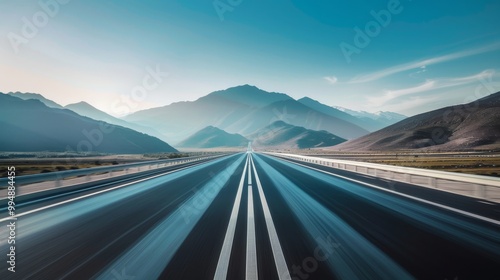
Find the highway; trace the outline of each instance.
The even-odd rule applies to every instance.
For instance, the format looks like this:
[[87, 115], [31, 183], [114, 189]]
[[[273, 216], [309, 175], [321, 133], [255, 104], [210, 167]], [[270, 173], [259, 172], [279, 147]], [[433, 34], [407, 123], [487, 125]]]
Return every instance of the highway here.
[[3, 257], [0, 279], [286, 279], [500, 279], [500, 204], [484, 203], [475, 199], [317, 165], [293, 161], [253, 152], [245, 152], [168, 168], [110, 183], [92, 185], [78, 191], [31, 195], [25, 198], [19, 196], [16, 211], [15, 273], [8, 270], [8, 226], [11, 221], [6, 214], [5, 204], [0, 205], [0, 241]]

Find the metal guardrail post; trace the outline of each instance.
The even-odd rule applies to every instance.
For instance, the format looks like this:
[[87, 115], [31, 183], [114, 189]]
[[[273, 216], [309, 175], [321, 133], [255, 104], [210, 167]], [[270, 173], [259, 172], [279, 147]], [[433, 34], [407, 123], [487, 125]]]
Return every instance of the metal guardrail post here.
[[411, 183], [412, 180], [410, 179], [412, 179], [410, 174], [406, 173], [405, 176], [405, 181], [409, 183]]
[[[397, 167], [386, 165], [342, 160], [317, 158], [309, 156], [304, 156], [288, 154], [267, 153], [280, 157], [295, 159], [299, 161], [315, 163], [319, 162], [335, 168], [362, 173], [370, 174], [370, 169], [373, 169], [373, 176], [381, 178], [385, 178], [390, 180], [404, 182], [437, 189], [442, 189], [450, 191], [446, 185], [439, 186], [443, 181], [449, 185], [455, 182], [462, 182], [468, 184], [469, 196], [477, 197], [494, 201], [500, 201], [499, 197], [495, 195], [496, 191], [500, 189], [500, 179], [484, 176], [445, 172], [441, 171], [426, 170], [406, 167]], [[489, 191], [489, 188], [495, 188], [495, 191]], [[416, 180], [414, 177], [422, 178], [422, 180]], [[451, 192], [455, 192], [452, 188]]]
[[[178, 164], [179, 160], [168, 159], [166, 160], [141, 162], [137, 163], [130, 163], [114, 166], [107, 166], [88, 168], [84, 168], [76, 170], [68, 170], [55, 172], [51, 173], [20, 176], [17, 178], [16, 183], [20, 186], [50, 181], [54, 182], [54, 186], [57, 187], [64, 185], [62, 180], [69, 178], [79, 178], [88, 181], [92, 179], [92, 175], [97, 174], [104, 174], [108, 173], [109, 177], [119, 171], [124, 171], [125, 174], [129, 174], [130, 172], [141, 171], [141, 169], [153, 168], [156, 164], [158, 167], [162, 165], [164, 166]], [[220, 155], [200, 158], [189, 158], [181, 160], [184, 162], [190, 162], [196, 160], [215, 158], [215, 157], [224, 156], [224, 154]], [[0, 178], [0, 189], [6, 188], [7, 184], [7, 178]]]
[[486, 187], [483, 185], [476, 184], [474, 185], [475, 189], [475, 196], [482, 198], [486, 198]]
[[429, 186], [436, 188], [437, 186], [437, 182], [436, 178], [430, 177], [429, 178], [429, 183], [428, 181]]

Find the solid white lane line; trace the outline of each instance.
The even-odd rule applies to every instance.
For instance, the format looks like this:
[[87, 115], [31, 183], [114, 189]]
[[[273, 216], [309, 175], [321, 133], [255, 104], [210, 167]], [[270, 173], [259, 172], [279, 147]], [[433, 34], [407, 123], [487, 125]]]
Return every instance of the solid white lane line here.
[[283, 158], [277, 157], [281, 160], [304, 167], [313, 170], [317, 171], [333, 176], [373, 188], [386, 192], [394, 194], [430, 205], [470, 217], [498, 225], [500, 225], [500, 221], [485, 217], [472, 213], [462, 210], [430, 201], [420, 198], [409, 195], [392, 190], [381, 187], [368, 183], [354, 179], [340, 175], [326, 171], [312, 167], [295, 162]]
[[486, 201], [482, 201], [478, 200], [477, 202], [490, 205], [495, 205], [495, 203], [490, 202]]
[[61, 205], [76, 201], [89, 197], [121, 188], [142, 182], [167, 175], [176, 172], [203, 164], [205, 163], [201, 163], [194, 165], [178, 169], [164, 173], [150, 177], [131, 182], [110, 188], [85, 195], [56, 203], [35, 209], [21, 213], [11, 217], [0, 219], [0, 223], [1, 222], [12, 220], [12, 218], [16, 218], [24, 216], [44, 210], [55, 207]]
[[[249, 165], [248, 172], [248, 185], [252, 185], [251, 169], [250, 166], [252, 165]], [[249, 164], [251, 164], [250, 159], [249, 160]]]
[[214, 277], [215, 280], [223, 280], [227, 279], [227, 275], [232, 246], [234, 238], [237, 220], [240, 206], [244, 180], [249, 161], [248, 155], [247, 158], [239, 185], [235, 200], [228, 225], [219, 259]]
[[248, 185], [248, 203], [247, 226], [247, 235], [246, 258], [246, 280], [254, 280], [258, 279], [257, 266], [257, 256], [256, 243], [255, 226], [254, 209], [252, 189], [252, 185]]
[[261, 183], [251, 156], [250, 157], [254, 174], [263, 210], [266, 224], [275, 261], [276, 268], [278, 273], [279, 280], [291, 279], [290, 275], [284, 256], [279, 240], [276, 229], [274, 225], [267, 201], [264, 194]]

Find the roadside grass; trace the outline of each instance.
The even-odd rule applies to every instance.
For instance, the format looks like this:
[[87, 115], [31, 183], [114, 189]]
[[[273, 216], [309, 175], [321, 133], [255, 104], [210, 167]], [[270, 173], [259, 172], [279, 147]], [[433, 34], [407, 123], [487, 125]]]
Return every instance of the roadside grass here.
[[500, 153], [491, 151], [461, 152], [428, 153], [412, 151], [386, 152], [360, 153], [350, 152], [341, 153], [318, 149], [316, 150], [303, 150], [283, 151], [304, 155], [343, 160], [359, 161], [397, 166], [418, 168], [470, 174], [500, 177]]
[[7, 177], [8, 171], [8, 167], [13, 166], [15, 167], [16, 176], [28, 175], [53, 172], [106, 166], [155, 160], [174, 159], [193, 156], [210, 155], [218, 154], [219, 152], [208, 151], [208, 152], [163, 153], [147, 154], [123, 155], [104, 155], [100, 154], [90, 155], [85, 155], [75, 154], [69, 155], [66, 153], [51, 153], [47, 152], [41, 153], [0, 153], [0, 177]]
[[451, 158], [445, 157], [426, 157], [421, 156], [408, 159], [390, 159], [374, 160], [367, 158], [363, 159], [363, 161], [397, 166], [420, 168], [463, 173], [470, 174], [494, 176], [500, 177], [500, 158], [492, 157], [457, 158], [455, 157]]
[[[55, 165], [50, 163], [24, 162], [17, 162], [9, 166], [15, 166], [16, 176], [28, 175], [61, 171], [70, 170], [74, 170], [88, 168], [102, 166], [106, 166], [113, 165], [112, 163], [108, 162], [96, 164], [94, 163], [86, 163], [76, 164], [76, 165], [72, 163], [68, 164], [63, 162], [59, 162]], [[7, 166], [3, 165], [0, 168], [0, 177], [7, 177]]]

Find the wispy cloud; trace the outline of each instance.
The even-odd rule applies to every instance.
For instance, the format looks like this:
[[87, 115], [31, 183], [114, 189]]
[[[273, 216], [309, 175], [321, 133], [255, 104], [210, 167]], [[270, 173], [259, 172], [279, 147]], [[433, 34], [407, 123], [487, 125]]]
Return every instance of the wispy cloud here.
[[384, 95], [375, 97], [368, 97], [368, 101], [375, 106], [379, 106], [383, 105], [391, 100], [407, 95], [422, 92], [428, 91], [434, 89], [436, 85], [436, 81], [431, 80], [427, 80], [425, 83], [412, 87], [395, 90], [386, 91]]
[[328, 76], [323, 78], [331, 84], [334, 84], [338, 82], [338, 78], [334, 76]]
[[425, 97], [419, 96], [413, 96], [404, 101], [397, 104], [392, 104], [382, 107], [384, 108], [379, 108], [387, 111], [398, 112], [403, 112], [419, 107], [430, 104], [439, 100], [439, 96], [429, 96]]
[[350, 80], [350, 83], [363, 83], [373, 81], [398, 73], [418, 68], [423, 68], [424, 70], [427, 66], [435, 64], [458, 59], [471, 56], [477, 55], [483, 53], [494, 51], [500, 49], [500, 41], [492, 44], [478, 48], [457, 52], [445, 55], [413, 62], [402, 64], [384, 69], [367, 74], [356, 77]]
[[419, 85], [411, 87], [394, 90], [390, 90], [386, 91], [383, 95], [374, 97], [367, 97], [368, 101], [373, 106], [381, 106], [386, 104], [392, 100], [406, 96], [412, 95], [418, 93], [426, 92], [432, 90], [464, 85], [476, 82], [480, 82], [481, 80], [488, 79], [496, 75], [496, 73], [494, 70], [488, 69], [477, 74], [463, 77], [448, 78], [430, 79]]

